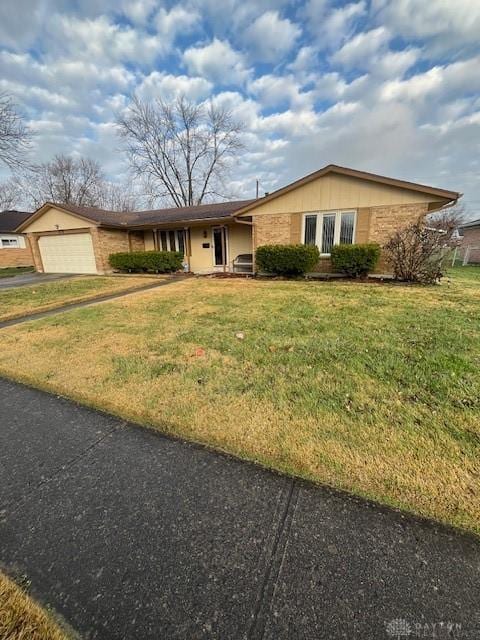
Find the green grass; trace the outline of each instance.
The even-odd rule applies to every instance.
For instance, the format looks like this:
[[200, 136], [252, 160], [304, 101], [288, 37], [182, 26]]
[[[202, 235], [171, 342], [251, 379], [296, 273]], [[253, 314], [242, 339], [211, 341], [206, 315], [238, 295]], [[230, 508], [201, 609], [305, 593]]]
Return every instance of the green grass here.
[[29, 266], [27, 267], [14, 267], [0, 268], [0, 278], [5, 278], [12, 277], [23, 274], [28, 273], [34, 272], [35, 270], [33, 266]]
[[53, 308], [72, 302], [78, 302], [94, 298], [98, 296], [131, 289], [148, 284], [151, 280], [144, 277], [98, 277], [92, 276], [90, 277], [80, 277], [8, 289], [0, 290], [0, 321], [23, 316], [28, 314]]
[[0, 572], [0, 639], [5, 640], [66, 640], [71, 635], [63, 630], [49, 612], [40, 607], [27, 593], [6, 576]]
[[454, 268], [440, 286], [428, 287], [346, 282], [307, 282], [197, 279], [169, 285], [161, 289], [2, 331], [0, 372], [150, 426], [222, 449], [282, 471], [327, 484], [480, 533], [480, 268]]

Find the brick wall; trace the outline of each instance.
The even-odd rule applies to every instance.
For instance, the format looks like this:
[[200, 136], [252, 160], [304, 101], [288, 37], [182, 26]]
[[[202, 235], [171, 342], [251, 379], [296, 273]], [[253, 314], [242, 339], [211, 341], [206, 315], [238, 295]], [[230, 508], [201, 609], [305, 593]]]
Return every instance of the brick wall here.
[[[118, 252], [129, 252], [130, 248], [129, 233], [125, 230], [102, 229], [93, 226], [90, 230], [91, 231], [97, 268], [100, 273], [112, 272], [108, 259], [109, 255]], [[142, 240], [142, 248], [138, 250], [143, 250], [143, 237]]]
[[292, 243], [292, 214], [272, 214], [270, 215], [263, 215], [253, 216], [254, 232], [253, 236], [254, 250], [259, 246], [271, 244], [288, 244]]
[[30, 246], [33, 258], [33, 263], [37, 271], [41, 273], [43, 272], [43, 265], [39, 248], [38, 243], [38, 238], [35, 234], [29, 233], [27, 236], [27, 241]]
[[144, 232], [142, 231], [130, 231], [129, 233], [130, 241], [129, 239], [130, 247], [130, 251], [145, 251]]
[[[409, 225], [425, 215], [428, 210], [428, 203], [419, 203], [417, 204], [381, 206], [358, 209], [357, 216], [356, 242], [377, 242], [381, 245], [385, 244], [396, 231]], [[301, 234], [302, 214], [270, 214], [253, 216], [253, 242], [254, 250], [259, 246], [266, 244], [286, 244], [302, 242]], [[327, 273], [332, 271], [331, 263], [329, 258], [322, 258], [314, 271]], [[390, 269], [382, 256], [376, 269], [376, 273], [389, 273]]]
[[469, 228], [464, 229], [463, 233], [462, 248], [462, 256], [464, 255], [464, 251], [469, 245], [471, 248], [469, 254], [469, 262], [480, 263], [480, 225], [479, 227]]
[[26, 248], [0, 248], [0, 268], [12, 267], [29, 266], [34, 264], [32, 253], [29, 246], [27, 244]]

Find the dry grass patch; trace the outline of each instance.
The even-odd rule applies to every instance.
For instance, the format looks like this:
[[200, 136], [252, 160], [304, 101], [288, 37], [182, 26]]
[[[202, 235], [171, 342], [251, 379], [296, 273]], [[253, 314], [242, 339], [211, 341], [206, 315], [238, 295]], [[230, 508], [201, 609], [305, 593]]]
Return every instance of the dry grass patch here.
[[[0, 373], [32, 383], [139, 422], [222, 449], [279, 470], [329, 484], [480, 533], [480, 325], [479, 302], [480, 270], [454, 270], [450, 281], [436, 287], [381, 286], [341, 282], [302, 282], [193, 279], [157, 290], [2, 331]], [[240, 330], [245, 339], [235, 337]]]
[[0, 291], [0, 321], [7, 320], [37, 312], [52, 309], [73, 302], [80, 302], [93, 299], [99, 296], [126, 291], [153, 283], [157, 278], [109, 276], [101, 277], [93, 276], [89, 277], [77, 277], [69, 279], [43, 283]]
[[64, 633], [48, 613], [44, 610], [10, 579], [0, 572], [0, 640], [67, 640], [68, 636]]

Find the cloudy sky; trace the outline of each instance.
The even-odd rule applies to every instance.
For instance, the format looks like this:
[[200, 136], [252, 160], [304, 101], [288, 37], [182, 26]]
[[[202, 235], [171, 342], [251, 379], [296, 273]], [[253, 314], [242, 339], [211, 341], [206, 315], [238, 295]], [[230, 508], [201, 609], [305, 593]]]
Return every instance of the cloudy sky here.
[[56, 152], [87, 155], [98, 160], [113, 180], [123, 180], [126, 168], [115, 132], [115, 114], [124, 109], [134, 91], [143, 98], [170, 97], [182, 93], [199, 102], [210, 98], [230, 108], [245, 124], [248, 150], [235, 168], [231, 189], [240, 197], [253, 197], [256, 177], [267, 192], [330, 162], [461, 191], [470, 216], [480, 218], [480, 0], [363, 0], [348, 2], [329, 0], [185, 0], [177, 3], [157, 0], [16, 0], [0, 4], [0, 89], [15, 95], [35, 132], [35, 160], [47, 160]]

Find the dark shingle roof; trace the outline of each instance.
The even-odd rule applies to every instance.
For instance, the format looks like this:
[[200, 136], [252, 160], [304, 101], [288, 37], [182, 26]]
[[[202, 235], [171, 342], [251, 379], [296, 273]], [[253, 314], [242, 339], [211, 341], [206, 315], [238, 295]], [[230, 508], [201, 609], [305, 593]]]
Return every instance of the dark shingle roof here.
[[480, 219], [478, 219], [476, 220], [470, 221], [463, 224], [459, 226], [459, 229], [465, 229], [467, 228], [480, 226]]
[[103, 225], [118, 227], [136, 227], [146, 225], [150, 226], [155, 224], [185, 222], [197, 220], [227, 218], [232, 216], [234, 212], [249, 204], [252, 200], [242, 200], [238, 201], [206, 204], [187, 207], [175, 207], [145, 211], [127, 212], [114, 212], [91, 207], [83, 207], [67, 204], [51, 204], [64, 210], [72, 212]]
[[13, 210], [6, 210], [1, 212], [0, 213], [0, 233], [9, 233], [14, 232], [17, 227], [28, 219], [32, 214], [31, 212], [24, 212]]

